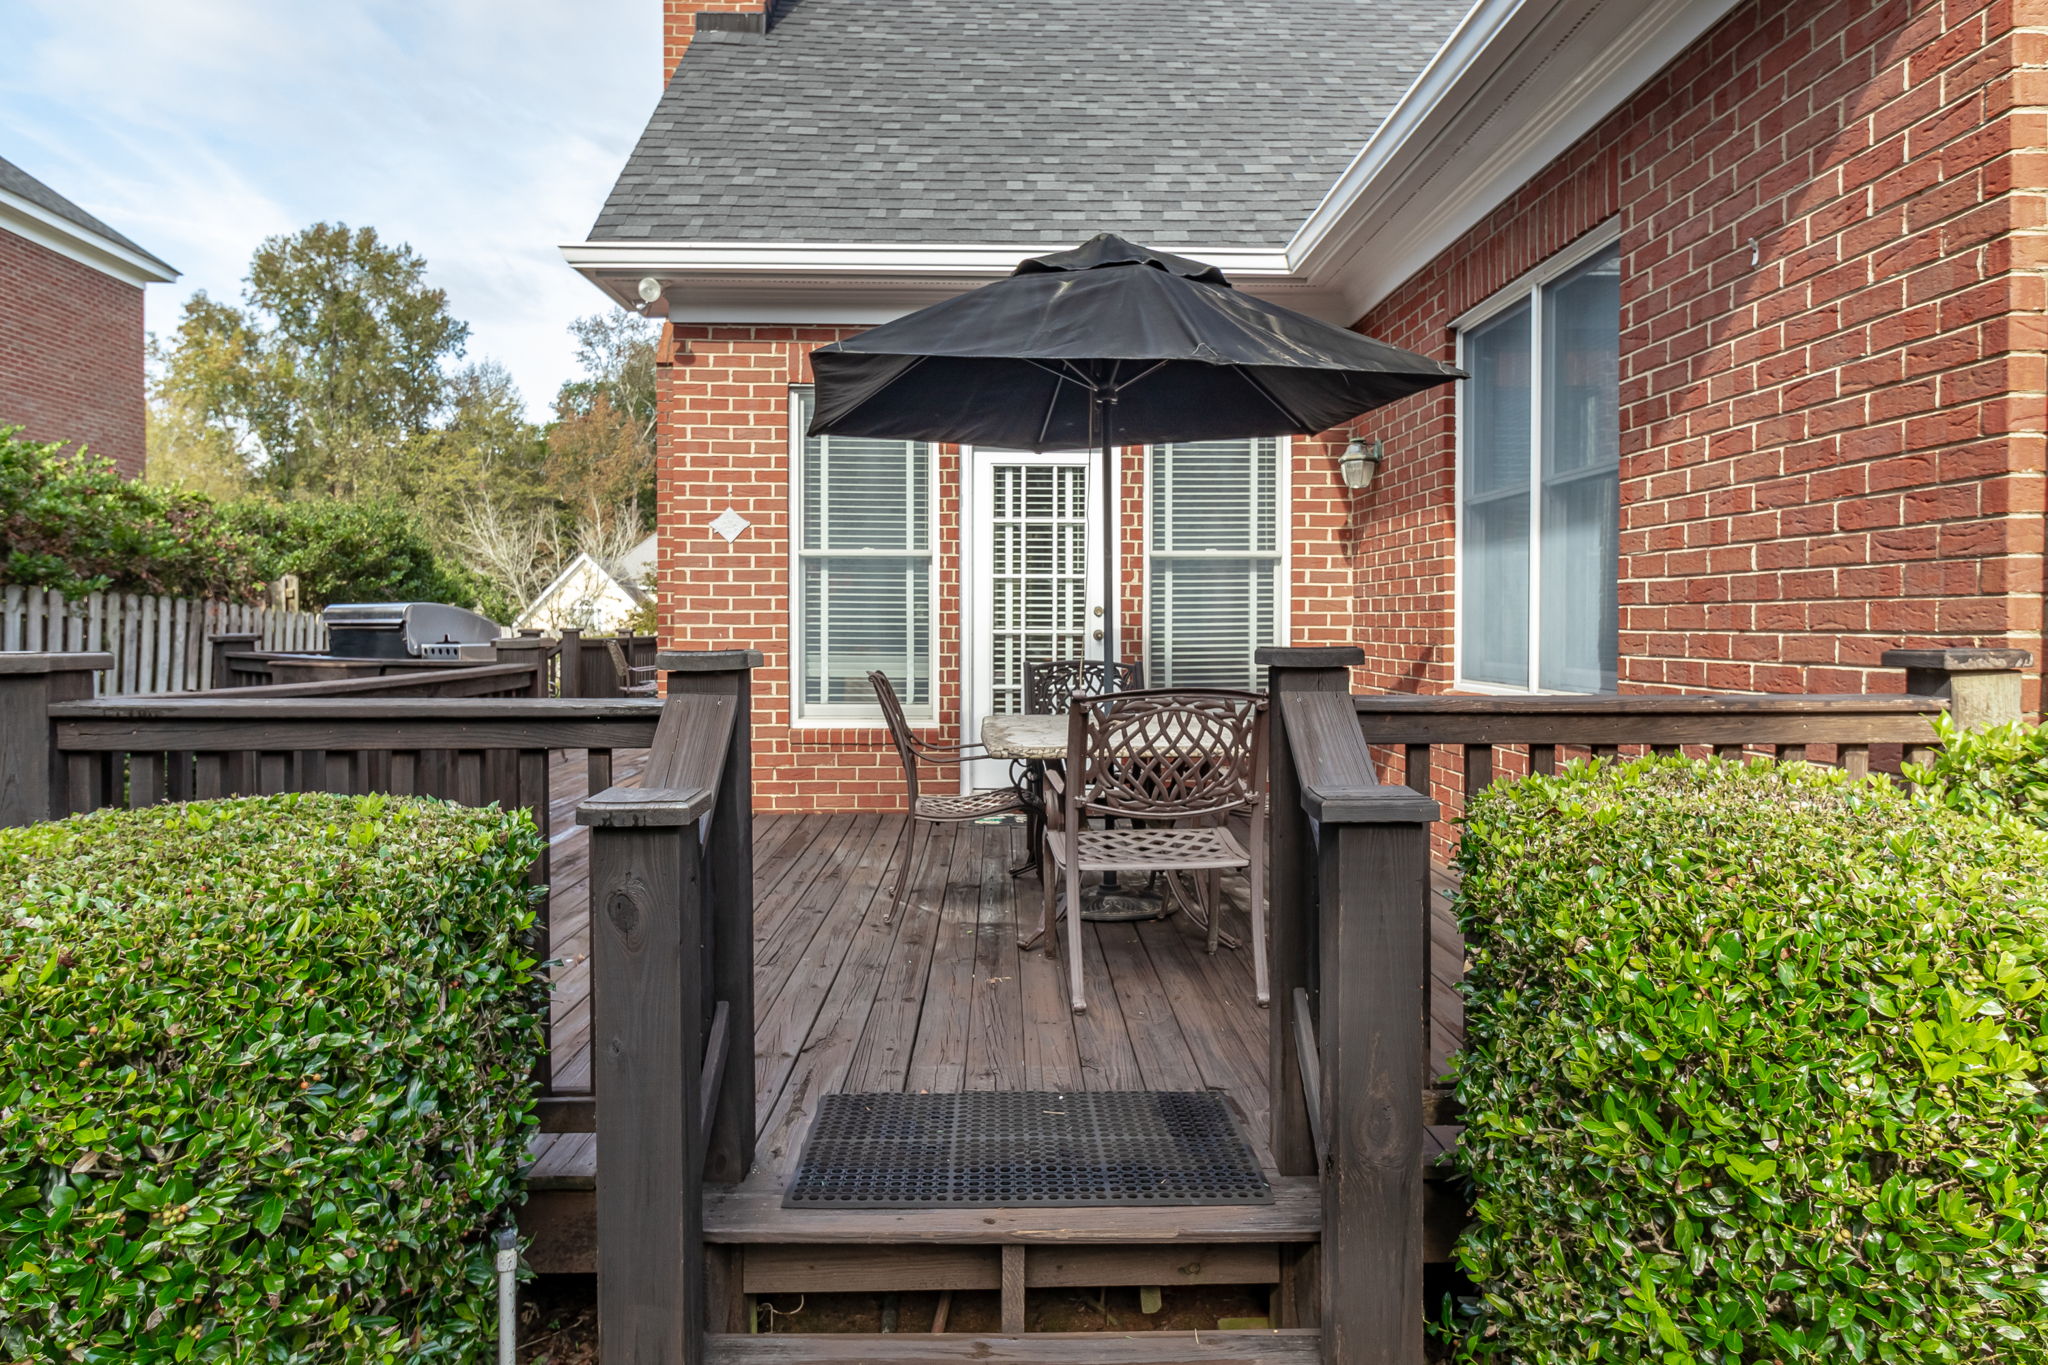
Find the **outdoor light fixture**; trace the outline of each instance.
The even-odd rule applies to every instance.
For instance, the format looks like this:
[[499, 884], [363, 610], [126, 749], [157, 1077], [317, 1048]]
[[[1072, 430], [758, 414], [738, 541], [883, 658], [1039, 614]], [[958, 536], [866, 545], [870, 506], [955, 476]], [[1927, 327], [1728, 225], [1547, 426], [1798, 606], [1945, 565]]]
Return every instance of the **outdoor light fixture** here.
[[1376, 439], [1369, 442], [1359, 436], [1353, 436], [1338, 463], [1342, 480], [1346, 487], [1355, 490], [1363, 490], [1369, 487], [1383, 458], [1383, 443]]
[[637, 294], [645, 306], [652, 307], [662, 298], [666, 286], [662, 280], [651, 276], [642, 278], [638, 281]]

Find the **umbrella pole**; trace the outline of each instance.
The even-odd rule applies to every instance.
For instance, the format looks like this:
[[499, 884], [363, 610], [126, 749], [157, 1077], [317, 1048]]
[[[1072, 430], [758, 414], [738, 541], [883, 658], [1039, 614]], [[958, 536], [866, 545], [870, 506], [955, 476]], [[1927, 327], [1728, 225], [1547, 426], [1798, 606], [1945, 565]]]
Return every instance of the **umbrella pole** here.
[[1120, 481], [1112, 430], [1112, 414], [1115, 394], [1098, 385], [1094, 394], [1094, 423], [1100, 442], [1102, 479], [1101, 494], [1101, 563], [1103, 624], [1102, 641], [1102, 658], [1105, 665], [1105, 687], [1110, 686], [1108, 675], [1113, 674], [1118, 652], [1116, 636], [1118, 628], [1117, 575]]

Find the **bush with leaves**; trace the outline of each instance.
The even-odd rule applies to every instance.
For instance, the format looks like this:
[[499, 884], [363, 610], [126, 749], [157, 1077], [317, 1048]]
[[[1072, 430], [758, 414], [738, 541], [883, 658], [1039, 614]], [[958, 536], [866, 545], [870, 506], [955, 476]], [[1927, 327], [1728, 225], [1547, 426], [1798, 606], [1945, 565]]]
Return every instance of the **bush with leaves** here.
[[1983, 817], [2014, 816], [2048, 829], [2048, 728], [2017, 721], [1963, 731], [1944, 714], [1935, 723], [1941, 745], [1927, 766], [1904, 764], [1904, 774], [1927, 799]]
[[464, 1362], [482, 1359], [495, 1335], [488, 1227], [512, 1199], [534, 1119], [530, 1073], [541, 1040], [543, 1004], [527, 939], [534, 916], [526, 873], [542, 846], [526, 816], [418, 800], [302, 794], [102, 812], [0, 833], [0, 1359], [57, 1362]]
[[52, 588], [74, 597], [101, 590], [238, 601], [254, 599], [261, 578], [243, 541], [203, 496], [122, 478], [111, 462], [59, 444], [24, 440], [18, 427], [0, 426], [0, 583]]
[[1457, 1254], [1482, 1296], [1457, 1333], [1461, 1360], [1541, 1365], [1588, 1362], [2048, 1361], [2048, 1076], [2048, 837], [2015, 821], [1994, 824], [1804, 763], [1649, 760], [1592, 764], [1492, 787], [1472, 801], [1460, 848], [1459, 916], [1472, 962], [1465, 986], [1468, 1037], [1457, 1080], [1467, 1124], [1456, 1158], [1472, 1185], [1474, 1214]]
[[390, 503], [358, 503], [324, 500], [283, 502], [247, 501], [226, 508], [227, 521], [251, 542], [266, 580], [296, 574], [304, 604], [312, 609], [337, 602], [380, 601], [431, 601], [476, 607], [503, 623], [511, 619], [511, 606], [469, 571], [440, 557], [414, 517], [404, 508]]

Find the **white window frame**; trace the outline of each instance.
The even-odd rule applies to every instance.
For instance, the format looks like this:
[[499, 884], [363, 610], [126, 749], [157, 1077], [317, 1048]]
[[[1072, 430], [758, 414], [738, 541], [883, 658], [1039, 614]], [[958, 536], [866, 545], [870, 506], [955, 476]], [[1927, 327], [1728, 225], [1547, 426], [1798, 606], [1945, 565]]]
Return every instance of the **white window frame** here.
[[[813, 385], [790, 385], [788, 402], [789, 506], [787, 542], [788, 557], [790, 726], [810, 729], [880, 728], [886, 725], [878, 703], [855, 704], [837, 703], [806, 705], [804, 665], [803, 563], [809, 555], [838, 558], [863, 557], [908, 558], [900, 551], [806, 551], [803, 547], [804, 503], [803, 499], [804, 405], [815, 396]], [[931, 561], [928, 576], [928, 675], [931, 680], [931, 699], [923, 705], [904, 704], [905, 719], [915, 724], [936, 724], [939, 708], [941, 637], [939, 452], [937, 442], [909, 442], [924, 445], [928, 462], [927, 555]]]
[[[1276, 645], [1285, 646], [1292, 642], [1292, 579], [1294, 528], [1291, 512], [1292, 492], [1292, 436], [1284, 435], [1268, 438], [1276, 441], [1275, 529], [1277, 543], [1275, 589], [1278, 596], [1275, 615]], [[1144, 446], [1141, 463], [1141, 524], [1138, 530], [1141, 571], [1138, 618], [1141, 627], [1140, 654], [1146, 666], [1146, 686], [1165, 686], [1165, 682], [1152, 678], [1151, 657], [1153, 622], [1152, 605], [1154, 445]], [[1187, 552], [1181, 557], [1198, 558], [1205, 554], [1217, 557], [1249, 558], [1242, 552]], [[1199, 441], [1161, 444], [1201, 444]]]
[[[1529, 649], [1527, 685], [1521, 686], [1466, 678], [1464, 671], [1465, 597], [1465, 479], [1466, 425], [1470, 401], [1464, 384], [1456, 386], [1453, 473], [1454, 555], [1453, 686], [1459, 690], [1498, 695], [1590, 695], [1535, 685], [1540, 674], [1541, 584], [1541, 482], [1543, 395], [1540, 371], [1532, 371], [1531, 397], [1530, 484]], [[1467, 338], [1471, 331], [1526, 302], [1530, 308], [1531, 347], [1541, 346], [1545, 287], [1620, 243], [1621, 223], [1618, 217], [1604, 223], [1452, 321], [1458, 368], [1467, 369]]]

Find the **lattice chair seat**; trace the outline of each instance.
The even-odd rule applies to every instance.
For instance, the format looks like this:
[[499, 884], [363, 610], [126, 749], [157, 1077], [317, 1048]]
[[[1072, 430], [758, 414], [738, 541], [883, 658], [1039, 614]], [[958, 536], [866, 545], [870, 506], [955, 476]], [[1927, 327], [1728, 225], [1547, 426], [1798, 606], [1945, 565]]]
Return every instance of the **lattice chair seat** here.
[[[1083, 872], [1221, 869], [1249, 867], [1251, 859], [1242, 844], [1227, 828], [1142, 828], [1084, 829], [1078, 832], [1078, 866]], [[1054, 840], [1052, 846], [1055, 859], [1062, 867], [1068, 866], [1065, 841]]]
[[1014, 788], [964, 794], [920, 796], [916, 798], [915, 815], [917, 819], [952, 821], [970, 820], [1012, 812], [1021, 812], [1026, 809], [1023, 799]]

